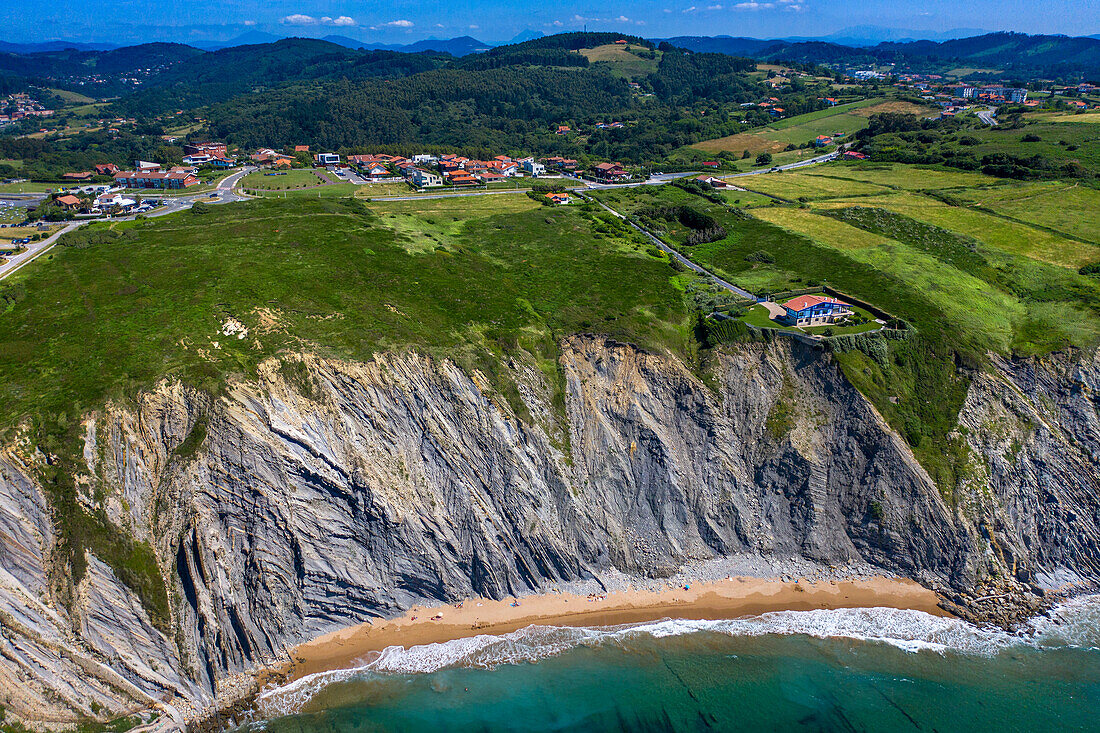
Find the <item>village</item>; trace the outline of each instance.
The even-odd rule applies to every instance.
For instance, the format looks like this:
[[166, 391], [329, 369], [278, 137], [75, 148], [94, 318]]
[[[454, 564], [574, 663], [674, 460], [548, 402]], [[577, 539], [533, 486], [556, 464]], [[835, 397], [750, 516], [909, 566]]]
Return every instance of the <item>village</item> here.
[[[409, 157], [381, 153], [340, 155], [334, 152], [311, 152], [309, 145], [296, 145], [281, 151], [265, 147], [248, 154], [230, 150], [226, 143], [210, 142], [183, 143], [182, 165], [169, 165], [137, 159], [127, 171], [112, 163], [97, 164], [90, 170], [66, 172], [61, 178], [68, 186], [59, 187], [44, 201], [49, 218], [57, 219], [142, 214], [163, 202], [143, 196], [146, 192], [167, 195], [203, 191], [226, 171], [237, 169], [267, 178], [286, 175], [291, 171], [311, 172], [320, 185], [343, 183], [361, 185], [376, 183], [405, 183], [410, 191], [430, 189], [486, 187], [527, 178], [523, 187], [530, 188], [530, 179], [567, 177], [606, 185], [644, 179], [644, 175], [615, 162], [598, 162], [584, 169], [577, 160], [558, 156], [513, 158], [502, 154], [490, 160], [473, 159], [454, 154], [419, 154]], [[570, 203], [570, 196], [559, 191], [545, 194], [550, 203]], [[255, 194], [273, 189], [250, 189]]]

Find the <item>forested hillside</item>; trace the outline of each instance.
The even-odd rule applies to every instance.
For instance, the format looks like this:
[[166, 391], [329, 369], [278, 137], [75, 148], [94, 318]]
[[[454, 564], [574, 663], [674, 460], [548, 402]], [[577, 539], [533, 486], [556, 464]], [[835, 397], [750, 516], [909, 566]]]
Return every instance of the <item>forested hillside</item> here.
[[[287, 145], [304, 140], [332, 149], [366, 146], [436, 145], [463, 148], [473, 153], [491, 148], [571, 155], [589, 154], [632, 162], [656, 161], [680, 146], [725, 132], [731, 112], [709, 116], [686, 113], [681, 106], [703, 104], [722, 109], [759, 98], [769, 90], [745, 74], [756, 67], [750, 60], [715, 54], [664, 53], [655, 73], [641, 82], [654, 96], [644, 97], [603, 68], [589, 68], [585, 57], [555, 45], [553, 39], [540, 39], [480, 56], [467, 57], [454, 66], [412, 75], [402, 79], [294, 85], [260, 94], [245, 95], [212, 107], [207, 114], [212, 134], [247, 148], [262, 145]], [[625, 119], [632, 123], [630, 129], [597, 131], [582, 138], [552, 134], [556, 124], [584, 124]], [[814, 96], [792, 96], [787, 107], [794, 112], [808, 111], [822, 105]], [[565, 46], [606, 40], [569, 38]]]
[[173, 109], [189, 109], [230, 99], [239, 94], [281, 86], [291, 82], [315, 79], [343, 79], [352, 80], [401, 77], [437, 68], [444, 63], [444, 57], [434, 54], [410, 54], [391, 51], [356, 51], [326, 41], [295, 38], [268, 44], [239, 46], [208, 53], [179, 64], [159, 76], [144, 89], [120, 101], [116, 106], [124, 115], [149, 116]]

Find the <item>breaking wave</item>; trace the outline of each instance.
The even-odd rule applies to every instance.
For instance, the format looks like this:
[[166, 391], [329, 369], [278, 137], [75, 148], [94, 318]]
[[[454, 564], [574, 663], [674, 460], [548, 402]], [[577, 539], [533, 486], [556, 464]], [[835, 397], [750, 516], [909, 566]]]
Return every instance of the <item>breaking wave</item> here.
[[888, 608], [869, 608], [770, 612], [758, 616], [726, 620], [668, 620], [609, 627], [573, 627], [533, 625], [501, 636], [483, 635], [408, 648], [393, 646], [367, 657], [354, 667], [317, 673], [263, 692], [258, 699], [259, 712], [266, 717], [289, 714], [298, 710], [323, 687], [340, 682], [383, 675], [431, 673], [446, 668], [461, 667], [491, 669], [501, 665], [540, 661], [580, 646], [625, 645], [642, 638], [665, 638], [706, 632], [745, 637], [772, 635], [800, 635], [822, 639], [835, 638], [890, 645], [909, 653], [928, 652], [991, 656], [1011, 646], [1028, 646], [1038, 649], [1063, 647], [1100, 648], [1100, 595], [1073, 600], [1053, 610], [1049, 616], [1036, 619], [1027, 633], [1016, 634], [997, 629], [979, 627], [959, 619], [934, 616], [920, 611]]

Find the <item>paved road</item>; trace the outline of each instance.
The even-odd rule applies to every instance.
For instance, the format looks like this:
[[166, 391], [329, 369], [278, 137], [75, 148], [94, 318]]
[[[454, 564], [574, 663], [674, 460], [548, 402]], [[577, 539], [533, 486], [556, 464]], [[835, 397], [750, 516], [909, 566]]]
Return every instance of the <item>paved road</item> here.
[[148, 214], [149, 217], [159, 217], [174, 213], [189, 208], [197, 201], [210, 199], [212, 194], [217, 194], [218, 198], [210, 203], [226, 203], [245, 200], [252, 198], [244, 194], [233, 191], [237, 184], [244, 176], [257, 169], [249, 166], [222, 179], [218, 184], [214, 191], [163, 197], [164, 206]]
[[24, 253], [7, 258], [7, 262], [0, 266], [0, 280], [2, 280], [21, 268], [28, 263], [43, 254], [54, 246], [61, 235], [74, 230], [86, 223], [86, 221], [79, 221], [70, 223], [46, 239], [26, 245], [27, 249]]
[[[254, 171], [255, 167], [249, 166], [223, 178], [214, 191], [174, 196], [163, 196], [164, 206], [148, 214], [149, 218], [164, 216], [189, 208], [198, 200], [206, 200], [212, 203], [228, 203], [253, 198], [234, 189], [244, 176]], [[661, 249], [693, 271], [709, 277], [721, 286], [742, 297], [757, 300], [756, 296], [718, 277], [684, 257], [647, 231], [639, 227], [621, 214], [600, 202], [595, 202], [639, 231]], [[7, 263], [0, 267], [0, 280], [6, 277], [54, 246], [59, 236], [82, 225], [87, 222], [81, 221], [70, 224], [48, 239], [28, 245], [28, 252], [8, 259]], [[582, 181], [583, 185], [570, 189], [583, 195], [583, 191], [620, 188], [648, 185], [663, 185], [682, 178], [701, 175], [698, 171], [656, 175], [646, 181], [628, 184], [598, 184]], [[524, 193], [524, 189], [481, 191], [415, 196], [389, 197], [379, 200], [408, 201]], [[774, 170], [791, 170], [824, 162], [835, 159], [841, 152], [835, 152], [798, 162], [775, 167]], [[728, 178], [766, 174], [774, 169], [762, 169], [743, 173], [720, 176]], [[211, 194], [217, 194], [217, 199], [210, 201]], [[116, 220], [125, 220], [133, 217], [117, 217]]]
[[[234, 192], [234, 188], [241, 178], [256, 169], [249, 167], [223, 178], [218, 184], [215, 190], [197, 194], [164, 197], [165, 206], [149, 213], [150, 217], [163, 216], [189, 208], [198, 200], [209, 199], [211, 193], [217, 193], [220, 198], [210, 203], [224, 203], [245, 200], [248, 196]], [[72, 222], [45, 240], [28, 244], [27, 251], [19, 255], [7, 258], [7, 262], [0, 266], [0, 280], [4, 279], [53, 247], [60, 236], [94, 220], [82, 220]], [[114, 220], [126, 220], [134, 218], [133, 216], [114, 217]]]
[[978, 118], [984, 123], [990, 126], [995, 126], [999, 125], [995, 117], [997, 110], [993, 107], [979, 111], [977, 113]]
[[760, 301], [757, 296], [718, 277], [709, 271], [685, 257], [658, 238], [632, 221], [622, 214], [599, 201], [585, 197], [594, 202], [639, 232], [659, 248], [680, 262], [685, 266], [698, 274], [708, 277], [716, 283], [738, 296], [755, 301]]

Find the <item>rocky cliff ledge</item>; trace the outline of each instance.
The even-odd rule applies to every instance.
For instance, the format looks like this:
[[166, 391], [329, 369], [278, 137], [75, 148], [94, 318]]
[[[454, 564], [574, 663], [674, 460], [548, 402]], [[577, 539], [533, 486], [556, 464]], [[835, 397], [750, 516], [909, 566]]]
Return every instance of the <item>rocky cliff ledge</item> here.
[[973, 465], [953, 507], [947, 504], [905, 445], [822, 352], [786, 341], [728, 347], [718, 356], [709, 388], [675, 359], [592, 336], [564, 342], [560, 366], [564, 389], [553, 390], [541, 371], [518, 360], [506, 365], [520, 390], [511, 403], [493, 392], [486, 377], [416, 353], [386, 354], [360, 365], [305, 354], [264, 364], [256, 381], [236, 383], [219, 399], [165, 382], [132, 405], [107, 407], [87, 420], [83, 500], [104, 508], [113, 523], [154, 548], [172, 601], [170, 625], [154, 625], [134, 594], [95, 556], [67, 605], [52, 597], [50, 578], [54, 534], [48, 504], [34, 477], [41, 454], [12, 447], [0, 457], [0, 702], [17, 717], [50, 722], [119, 715], [161, 701], [162, 723], [208, 710], [229, 676], [284, 657], [288, 647], [316, 635], [427, 601], [526, 593], [563, 581], [622, 573], [650, 577], [671, 574], [686, 563], [734, 555], [801, 556], [826, 564], [861, 562], [916, 579], [970, 609], [996, 614], [996, 595], [1093, 582], [1100, 576], [1100, 421], [1097, 410], [1100, 359], [994, 360], [992, 369], [976, 376], [958, 423]]

